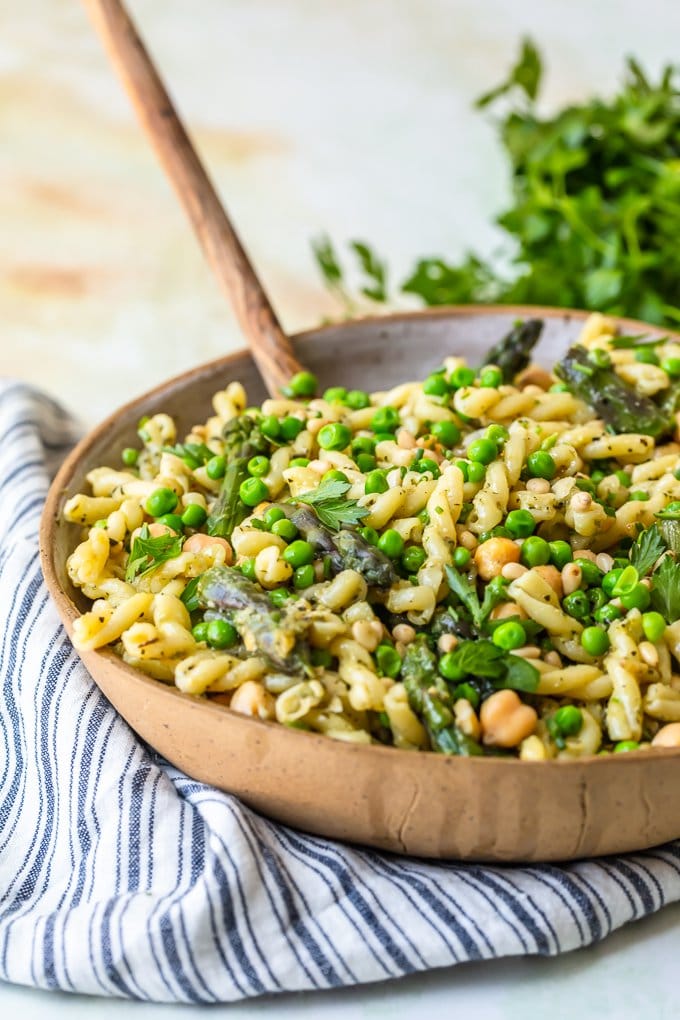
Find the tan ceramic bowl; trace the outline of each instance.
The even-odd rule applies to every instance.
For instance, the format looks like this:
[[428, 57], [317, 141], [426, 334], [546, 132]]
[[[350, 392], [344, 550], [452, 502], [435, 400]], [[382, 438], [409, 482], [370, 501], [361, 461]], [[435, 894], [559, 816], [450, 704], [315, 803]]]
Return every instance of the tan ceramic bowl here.
[[[232, 793], [263, 814], [309, 832], [401, 853], [437, 858], [501, 861], [563, 860], [642, 849], [680, 836], [680, 751], [622, 754], [570, 762], [535, 763], [489, 758], [460, 758], [374, 746], [357, 746], [237, 715], [224, 707], [183, 694], [128, 667], [109, 650], [81, 653], [84, 663], [107, 698], [142, 738], [190, 776]], [[459, 353], [478, 361], [519, 315], [535, 314], [547, 320], [536, 359], [549, 366], [578, 334], [584, 315], [554, 310], [468, 307], [350, 322], [310, 331], [294, 340], [298, 356], [327, 385], [338, 384], [371, 390], [426, 375], [446, 354]], [[177, 419], [179, 433], [207, 417], [212, 393], [234, 379], [242, 380], [253, 403], [266, 397], [249, 353], [241, 352], [196, 368], [134, 400], [101, 424], [68, 457], [50, 489], [42, 524], [42, 561], [46, 580], [68, 632], [85, 603], [66, 577], [65, 562], [76, 541], [76, 529], [59, 519], [64, 500], [83, 488], [86, 472], [96, 465], [114, 463], [121, 448], [135, 442], [139, 416], [165, 410]], [[645, 332], [640, 323], [622, 323], [627, 332]]]

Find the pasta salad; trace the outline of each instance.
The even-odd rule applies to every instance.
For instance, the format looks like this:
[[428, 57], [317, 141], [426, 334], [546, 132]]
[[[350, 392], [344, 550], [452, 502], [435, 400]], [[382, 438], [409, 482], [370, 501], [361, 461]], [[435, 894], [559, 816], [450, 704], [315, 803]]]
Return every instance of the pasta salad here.
[[93, 604], [74, 624], [74, 646], [83, 651], [110, 645], [125, 662], [157, 679], [246, 715], [345, 741], [464, 755], [503, 755], [539, 761], [680, 745], [680, 487], [680, 343], [619, 335], [610, 321], [596, 314], [551, 373], [530, 362], [543, 324], [538, 320], [519, 321], [477, 367], [454, 355], [424, 380], [373, 393], [333, 386], [318, 396], [315, 376], [301, 371], [282, 395], [251, 408], [238, 381], [213, 396], [213, 415], [179, 439], [173, 419], [162, 412], [139, 422], [139, 445], [121, 450], [119, 463], [88, 472], [89, 491], [68, 499], [62, 515], [83, 531], [68, 561], [69, 578]]

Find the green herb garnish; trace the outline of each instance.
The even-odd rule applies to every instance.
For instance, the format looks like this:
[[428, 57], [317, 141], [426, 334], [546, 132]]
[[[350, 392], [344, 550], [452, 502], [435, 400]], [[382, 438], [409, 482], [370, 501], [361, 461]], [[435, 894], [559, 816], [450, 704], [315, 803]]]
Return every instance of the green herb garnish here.
[[651, 570], [656, 562], [666, 549], [666, 545], [656, 526], [653, 525], [641, 532], [631, 547], [628, 555], [640, 578], [646, 576]]
[[148, 526], [144, 524], [139, 534], [134, 540], [127, 564], [125, 579], [128, 583], [153, 571], [163, 563], [174, 558], [180, 554], [184, 540], [183, 536], [175, 534], [166, 534], [156, 537], [151, 537]]
[[294, 498], [294, 502], [306, 504], [312, 507], [320, 521], [329, 528], [336, 531], [349, 527], [355, 526], [370, 513], [368, 508], [359, 506], [357, 501], [343, 498], [350, 487], [350, 483], [339, 479], [331, 479], [326, 481], [322, 481], [316, 489], [299, 495]]
[[653, 584], [651, 592], [651, 606], [662, 615], [668, 624], [676, 622], [680, 617], [680, 565], [670, 553], [663, 560], [652, 576]]
[[194, 462], [197, 467], [205, 464], [209, 460], [215, 456], [214, 452], [204, 444], [186, 443], [188, 444], [176, 444], [173, 446], [166, 446], [162, 448], [163, 452], [168, 452], [185, 460], [190, 462]]

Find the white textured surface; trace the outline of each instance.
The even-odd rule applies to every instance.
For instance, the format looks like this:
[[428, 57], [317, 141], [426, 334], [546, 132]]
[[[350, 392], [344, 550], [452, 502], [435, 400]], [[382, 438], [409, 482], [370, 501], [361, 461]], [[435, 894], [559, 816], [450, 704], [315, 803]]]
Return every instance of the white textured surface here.
[[[422, 253], [457, 254], [470, 244], [488, 253], [495, 241], [489, 218], [505, 201], [506, 176], [493, 130], [471, 107], [472, 99], [502, 77], [524, 32], [533, 34], [548, 62], [547, 105], [613, 88], [629, 51], [653, 70], [677, 55], [680, 7], [674, 0], [602, 0], [597, 6], [582, 0], [513, 0], [351, 0], [321, 4], [306, 0], [203, 0], [197, 2], [138, 0], [132, 7], [289, 330], [306, 327], [334, 309], [319, 285], [308, 239], [326, 230], [338, 241], [358, 235], [376, 242], [400, 274]], [[0, 370], [41, 384], [92, 423], [129, 397], [190, 365], [241, 345], [237, 330], [79, 6], [65, 0], [0, 1], [0, 277]], [[656, 1020], [677, 1017], [675, 928], [679, 906], [613, 935], [603, 946], [556, 960], [520, 960], [478, 965], [370, 988], [212, 1009], [211, 1015], [341, 1018], [420, 1017], [451, 1010], [493, 1020], [534, 1016], [619, 1018], [653, 1013]], [[0, 1014], [32, 1020], [77, 1016], [118, 1017], [126, 1010], [169, 1016], [168, 1008], [58, 996], [0, 985]], [[196, 1016], [199, 1010], [177, 1007], [172, 1018]]]

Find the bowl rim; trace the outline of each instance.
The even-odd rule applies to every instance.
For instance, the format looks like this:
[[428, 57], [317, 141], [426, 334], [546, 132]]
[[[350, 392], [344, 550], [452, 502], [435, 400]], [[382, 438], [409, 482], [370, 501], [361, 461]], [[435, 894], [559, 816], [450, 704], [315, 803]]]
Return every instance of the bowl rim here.
[[[228, 366], [251, 352], [244, 347], [186, 370], [160, 383], [117, 408], [85, 434], [68, 454], [51, 482], [40, 519], [39, 544], [41, 567], [46, 584], [70, 639], [74, 620], [81, 614], [59, 580], [54, 562], [55, 534], [64, 523], [60, 520], [60, 506], [63, 493], [78, 463], [97, 442], [115, 425], [121, 414], [138, 409], [160, 394], [184, 381], [189, 382]], [[586, 320], [594, 312], [548, 306], [471, 304], [392, 312], [384, 315], [370, 315], [323, 324], [291, 335], [292, 342], [328, 339], [334, 332], [368, 325], [393, 324], [406, 321], [462, 318], [483, 315], [514, 315], [518, 318], [526, 317]], [[259, 719], [233, 712], [226, 706], [184, 693], [177, 688], [130, 666], [109, 648], [105, 647], [78, 654], [87, 668], [86, 658], [97, 657], [118, 669], [133, 683], [151, 685], [157, 697], [189, 699], [189, 704], [197, 711], [227, 714], [233, 722], [237, 716], [240, 725], [250, 727], [252, 733], [276, 730], [282, 740], [314, 739], [328, 748], [329, 738], [323, 734], [306, 732], [271, 721]], [[504, 756], [450, 756], [422, 750], [408, 753], [430, 756], [432, 768], [449, 767], [460, 760], [475, 762], [474, 768], [554, 769], [581, 768], [585, 763], [602, 769], [614, 764], [633, 767], [643, 762], [680, 758], [680, 748], [657, 747], [640, 753], [593, 755], [567, 760], [528, 761]], [[362, 744], [337, 740], [333, 742], [335, 755], [360, 754], [368, 760], [369, 755], [377, 762], [386, 756], [398, 756], [403, 762], [405, 753], [402, 749], [380, 744]], [[607, 315], [620, 326], [638, 331], [659, 332], [680, 339], [680, 334], [639, 320]]]

